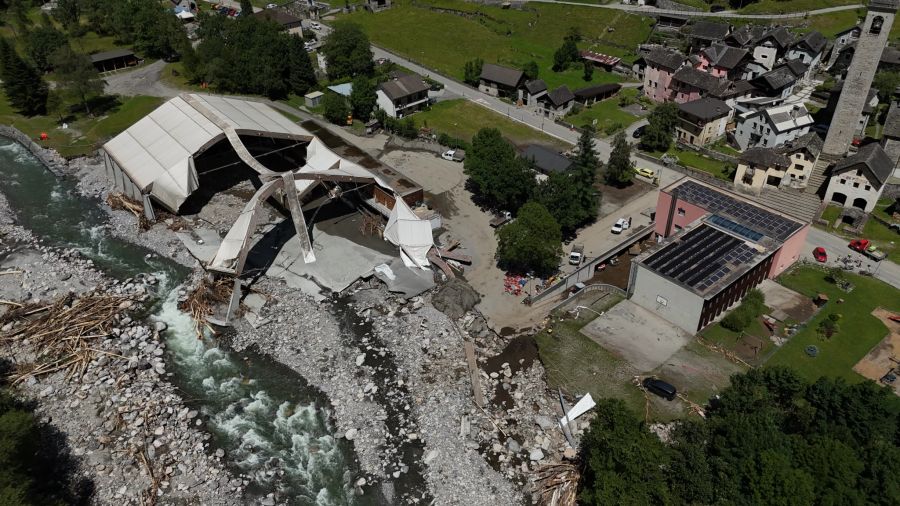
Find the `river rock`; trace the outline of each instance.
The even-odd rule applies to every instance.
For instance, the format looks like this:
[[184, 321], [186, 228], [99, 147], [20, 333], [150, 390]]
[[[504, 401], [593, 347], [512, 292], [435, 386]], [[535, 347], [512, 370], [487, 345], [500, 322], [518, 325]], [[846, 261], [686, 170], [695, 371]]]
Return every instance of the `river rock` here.
[[532, 461], [538, 461], [543, 459], [544, 458], [544, 454], [541, 448], [534, 448], [529, 454], [529, 459]]

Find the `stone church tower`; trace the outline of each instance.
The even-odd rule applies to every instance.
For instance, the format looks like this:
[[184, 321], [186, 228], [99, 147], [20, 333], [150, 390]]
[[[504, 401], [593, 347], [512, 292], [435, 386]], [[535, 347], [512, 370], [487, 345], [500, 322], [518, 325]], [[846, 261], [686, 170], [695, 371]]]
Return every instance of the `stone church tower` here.
[[862, 27], [861, 34], [851, 63], [847, 73], [842, 93], [840, 94], [833, 118], [824, 143], [823, 153], [832, 159], [844, 156], [851, 145], [856, 128], [864, 107], [868, 92], [871, 87], [883, 50], [886, 45], [894, 18], [900, 4], [900, 0], [870, 0], [867, 15]]

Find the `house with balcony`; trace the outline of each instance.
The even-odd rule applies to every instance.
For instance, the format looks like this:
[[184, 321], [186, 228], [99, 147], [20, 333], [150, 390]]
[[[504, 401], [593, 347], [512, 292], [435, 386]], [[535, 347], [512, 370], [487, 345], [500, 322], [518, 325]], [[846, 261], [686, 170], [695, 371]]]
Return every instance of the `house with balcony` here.
[[673, 76], [688, 60], [683, 54], [673, 50], [661, 48], [655, 48], [643, 57], [644, 66], [643, 71], [643, 93], [651, 100], [658, 103], [670, 101], [672, 93], [671, 89]]
[[402, 118], [423, 108], [429, 103], [428, 91], [429, 87], [422, 77], [414, 74], [409, 74], [381, 83], [376, 91], [377, 105], [390, 116], [396, 118]]
[[747, 111], [737, 116], [734, 138], [742, 151], [754, 147], [778, 147], [801, 137], [809, 132], [813, 123], [813, 119], [804, 105], [793, 103]]
[[805, 188], [823, 147], [823, 141], [816, 133], [811, 132], [779, 148], [751, 148], [742, 153], [735, 175], [734, 184], [739, 189], [759, 194], [763, 188]]
[[730, 108], [725, 102], [715, 98], [703, 98], [690, 102], [679, 104], [678, 122], [676, 126], [676, 138], [680, 142], [697, 146], [704, 146], [724, 136]]
[[893, 163], [880, 144], [876, 143], [870, 143], [860, 148], [858, 152], [838, 162], [831, 170], [824, 201], [847, 207], [856, 208], [868, 213], [873, 210], [884, 189], [886, 183], [891, 176], [894, 168]]

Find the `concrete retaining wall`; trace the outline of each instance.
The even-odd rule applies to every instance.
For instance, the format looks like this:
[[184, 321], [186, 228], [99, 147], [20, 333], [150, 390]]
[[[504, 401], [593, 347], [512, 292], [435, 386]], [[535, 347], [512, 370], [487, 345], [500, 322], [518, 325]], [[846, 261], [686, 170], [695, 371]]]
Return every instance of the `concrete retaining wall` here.
[[27, 135], [14, 127], [6, 125], [0, 125], [0, 136], [6, 137], [19, 143], [27, 149], [45, 165], [52, 172], [58, 176], [62, 175], [61, 167], [67, 162], [59, 154], [52, 150], [42, 147], [35, 142]]

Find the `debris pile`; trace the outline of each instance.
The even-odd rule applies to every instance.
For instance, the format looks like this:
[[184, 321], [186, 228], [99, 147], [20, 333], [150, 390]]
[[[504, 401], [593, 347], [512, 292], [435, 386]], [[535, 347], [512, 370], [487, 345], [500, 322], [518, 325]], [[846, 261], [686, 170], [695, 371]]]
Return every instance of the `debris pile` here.
[[561, 463], [541, 466], [535, 472], [535, 477], [539, 490], [540, 504], [550, 506], [575, 506], [577, 497], [577, 490], [580, 474], [575, 466], [569, 463]]

